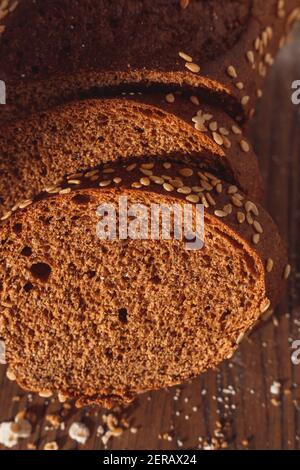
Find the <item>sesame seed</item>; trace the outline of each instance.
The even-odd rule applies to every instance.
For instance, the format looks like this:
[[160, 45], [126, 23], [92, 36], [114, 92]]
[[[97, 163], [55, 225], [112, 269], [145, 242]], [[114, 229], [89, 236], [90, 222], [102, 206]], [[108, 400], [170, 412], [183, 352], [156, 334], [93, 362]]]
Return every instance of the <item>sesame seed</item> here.
[[106, 168], [103, 170], [103, 174], [110, 174], [115, 172], [116, 171], [112, 168]]
[[189, 0], [180, 0], [180, 5], [182, 9], [186, 9], [187, 8], [189, 4]]
[[230, 140], [225, 136], [223, 136], [223, 141], [225, 148], [229, 149], [231, 146], [232, 145]]
[[165, 183], [164, 182], [163, 187], [166, 191], [170, 192], [174, 190], [174, 187], [172, 185], [168, 183]]
[[170, 162], [165, 162], [164, 161], [163, 166], [165, 169], [170, 169], [172, 165], [171, 164]]
[[234, 134], [238, 135], [242, 134], [242, 131], [241, 130], [238, 126], [234, 125], [232, 126], [232, 130]]
[[174, 188], [176, 188], [177, 189], [183, 187], [184, 185], [181, 179], [177, 178], [175, 180], [171, 180], [168, 182], [174, 186]]
[[67, 188], [63, 189], [60, 191], [59, 190], [59, 194], [67, 194], [71, 192], [71, 188]]
[[187, 195], [191, 193], [192, 191], [190, 187], [184, 186], [177, 189], [177, 191], [178, 193]]
[[254, 220], [251, 214], [251, 213], [248, 212], [246, 215], [246, 219], [248, 224], [251, 225], [254, 223]]
[[257, 89], [257, 90], [256, 94], [258, 98], [261, 98], [263, 95], [263, 93], [261, 89]]
[[193, 61], [192, 57], [191, 57], [187, 54], [183, 52], [179, 52], [179, 56], [184, 60], [187, 62], [191, 62]]
[[154, 163], [142, 163], [140, 166], [141, 168], [150, 170], [154, 168]]
[[48, 188], [47, 191], [49, 194], [55, 194], [60, 192], [63, 188], [59, 187], [55, 187], [53, 188]]
[[77, 179], [70, 179], [72, 180], [68, 180], [68, 184], [77, 185], [81, 184], [81, 181]]
[[147, 176], [151, 176], [153, 174], [152, 170], [149, 170], [141, 168], [140, 169], [139, 168], [140, 172]]
[[3, 221], [7, 220], [12, 214], [12, 211], [10, 211], [8, 212], [2, 216], [0, 220]]
[[41, 391], [40, 393], [39, 391], [39, 396], [43, 398], [48, 398], [52, 396], [54, 394], [50, 391]]
[[98, 173], [99, 170], [95, 170], [90, 172], [89, 172], [84, 175], [82, 172], [78, 173], [75, 173], [67, 176], [69, 177], [66, 178], [71, 179], [75, 179], [82, 178], [84, 176], [86, 177], [93, 176], [88, 174], [89, 173], [95, 174]]
[[135, 164], [137, 163], [133, 163], [133, 164], [128, 165], [126, 168], [127, 171], [131, 171], [135, 169], [137, 165]]
[[250, 97], [248, 96], [243, 96], [241, 100], [241, 104], [244, 106], [245, 106], [249, 103]]
[[222, 193], [222, 188], [223, 190], [222, 185], [221, 183], [218, 183], [215, 188], [217, 193], [220, 194]]
[[102, 187], [106, 187], [110, 185], [112, 181], [110, 180], [103, 180], [99, 182], [99, 186]]
[[225, 205], [223, 209], [223, 211], [227, 213], [229, 216], [232, 212], [232, 206], [229, 202], [229, 204]]
[[214, 212], [215, 216], [219, 217], [220, 218], [226, 217], [228, 215], [227, 212], [226, 212], [223, 210], [215, 210]]
[[165, 100], [169, 103], [174, 103], [175, 101], [175, 97], [173, 93], [170, 93], [165, 96]]
[[244, 83], [242, 82], [237, 82], [235, 85], [237, 89], [242, 90], [244, 89]]
[[258, 244], [260, 240], [260, 235], [258, 234], [254, 234], [252, 238], [252, 240], [254, 244]]
[[9, 368], [8, 368], [6, 372], [6, 377], [11, 381], [15, 381], [16, 379], [16, 377], [13, 371]]
[[212, 131], [217, 131], [218, 127], [218, 125], [216, 121], [213, 121], [209, 123], [209, 129]]
[[190, 100], [192, 103], [193, 104], [197, 106], [201, 105], [200, 104], [199, 99], [195, 96], [190, 96]]
[[117, 184], [121, 183], [122, 179], [119, 177], [115, 177], [113, 180], [114, 183]]
[[141, 185], [145, 186], [149, 186], [151, 183], [150, 179], [146, 177], [144, 177], [140, 179], [140, 181]]
[[205, 196], [207, 200], [210, 205], [215, 206], [216, 204], [215, 200], [214, 199], [211, 195], [210, 193], [206, 193]]
[[239, 211], [237, 214], [237, 219], [240, 224], [244, 223], [245, 222], [245, 218], [246, 218], [244, 213]]
[[22, 209], [26, 208], [27, 207], [32, 204], [33, 201], [30, 199], [26, 199], [28, 200], [25, 200], [20, 203], [19, 204], [19, 208]]
[[262, 302], [260, 306], [260, 311], [261, 313], [265, 313], [269, 308], [271, 304], [270, 300], [267, 298], [265, 298]]
[[192, 176], [194, 172], [193, 171], [191, 168], [183, 168], [179, 170], [179, 173], [183, 176], [188, 177]]
[[213, 132], [213, 138], [215, 142], [219, 145], [223, 145], [223, 139], [221, 135], [216, 132]]
[[291, 265], [289, 264], [287, 264], [284, 270], [284, 274], [283, 275], [285, 280], [287, 280], [289, 277], [291, 273]]
[[232, 65], [228, 67], [227, 70], [227, 74], [232, 78], [237, 78], [237, 73], [235, 68]]
[[138, 182], [133, 182], [131, 185], [131, 187], [138, 189], [139, 189], [143, 186]]
[[259, 216], [259, 212], [257, 206], [251, 201], [247, 201], [245, 204], [245, 208], [247, 212], [253, 212], [254, 215]]
[[230, 185], [227, 192], [229, 194], [235, 194], [238, 190], [238, 188], [234, 185]]
[[261, 42], [260, 37], [257, 37], [254, 42], [254, 46], [255, 50], [259, 51], [260, 50], [260, 46]]
[[246, 56], [248, 60], [251, 64], [253, 64], [255, 60], [253, 51], [251, 50], [249, 50], [246, 54]]
[[236, 195], [232, 196], [231, 200], [233, 204], [237, 207], [242, 207], [243, 205], [243, 204], [239, 199], [234, 196]]
[[194, 73], [196, 73], [200, 72], [200, 67], [199, 65], [192, 62], [186, 62], [185, 65], [185, 67], [189, 70]]
[[199, 196], [194, 194], [191, 194], [186, 196], [186, 200], [193, 203], [198, 203], [200, 201], [200, 197]]
[[266, 264], [266, 270], [269, 274], [273, 269], [274, 263], [272, 259], [270, 258], [268, 258]]
[[240, 344], [242, 341], [244, 337], [244, 333], [240, 333], [236, 341], [236, 344]]
[[253, 228], [260, 234], [264, 233], [263, 232], [262, 226], [261, 225], [258, 221], [254, 221], [253, 224]]
[[240, 142], [240, 146], [242, 150], [246, 153], [248, 153], [250, 151], [250, 147], [248, 143], [246, 142], [248, 141], [242, 140]]
[[152, 181], [157, 184], [162, 184], [164, 183], [164, 179], [158, 176], [152, 176], [150, 177], [151, 181]]
[[206, 191], [211, 191], [213, 188], [213, 186], [205, 180], [202, 180], [201, 183], [203, 187]]
[[222, 134], [224, 136], [230, 135], [229, 134], [229, 133], [228, 129], [224, 127], [220, 127], [219, 131], [221, 135]]
[[201, 201], [205, 208], [209, 208], [209, 204], [205, 196], [203, 194], [201, 197]]

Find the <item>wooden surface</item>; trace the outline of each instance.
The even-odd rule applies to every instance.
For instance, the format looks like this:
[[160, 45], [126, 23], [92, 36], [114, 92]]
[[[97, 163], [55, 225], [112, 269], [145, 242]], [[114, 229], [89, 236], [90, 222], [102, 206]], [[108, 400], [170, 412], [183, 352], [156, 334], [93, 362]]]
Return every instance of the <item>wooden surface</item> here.
[[[267, 184], [266, 204], [279, 225], [288, 242], [293, 270], [286, 297], [272, 319], [249, 338], [245, 340], [232, 360], [225, 363], [216, 371], [210, 371], [191, 383], [176, 389], [148, 394], [139, 398], [126, 412], [130, 425], [136, 433], [126, 430], [121, 436], [109, 439], [108, 449], [178, 449], [191, 449], [199, 446], [209, 448], [227, 447], [234, 449], [300, 449], [300, 366], [293, 365], [291, 359], [291, 342], [300, 338], [300, 147], [300, 106], [291, 104], [291, 82], [300, 78], [300, 27], [296, 39], [281, 53], [274, 68], [254, 122], [252, 132], [253, 140]], [[33, 433], [29, 439], [20, 439], [16, 449], [27, 449], [29, 443], [34, 443], [41, 450], [47, 442], [55, 440], [61, 449], [102, 449], [103, 444], [96, 431], [106, 411], [93, 409], [85, 410], [67, 409], [57, 402], [29, 396], [5, 378], [5, 367], [1, 365], [0, 422], [13, 419], [18, 411], [26, 409], [33, 424]], [[83, 447], [68, 437], [68, 428], [74, 420], [86, 423], [92, 435]], [[47, 429], [45, 418], [48, 413], [60, 415], [63, 425], [59, 431]], [[280, 394], [277, 398], [269, 392], [273, 381], [281, 382]]]

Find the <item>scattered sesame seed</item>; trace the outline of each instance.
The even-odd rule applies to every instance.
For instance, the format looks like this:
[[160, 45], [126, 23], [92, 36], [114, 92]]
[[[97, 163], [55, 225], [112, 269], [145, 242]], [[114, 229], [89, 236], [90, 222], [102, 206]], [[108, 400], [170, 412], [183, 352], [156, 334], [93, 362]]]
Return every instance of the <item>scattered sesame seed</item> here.
[[200, 67], [199, 65], [192, 62], [186, 62], [185, 65], [185, 67], [189, 70], [194, 73], [199, 73], [200, 71]]
[[175, 97], [173, 93], [170, 93], [166, 95], [165, 98], [166, 102], [170, 103], [174, 103], [175, 101]]
[[254, 244], [258, 244], [260, 240], [260, 235], [258, 234], [254, 234], [252, 238], [252, 240]]
[[172, 165], [171, 164], [170, 162], [165, 162], [164, 161], [163, 166], [165, 169], [170, 169]]
[[116, 184], [120, 184], [122, 181], [123, 180], [119, 177], [115, 177], [113, 180], [114, 183]]
[[216, 132], [213, 132], [213, 138], [215, 142], [219, 145], [223, 145], [223, 139], [221, 135]]
[[291, 273], [291, 265], [289, 264], [287, 264], [284, 270], [284, 278], [286, 281], [289, 277]]
[[190, 96], [190, 100], [192, 103], [193, 104], [197, 106], [201, 105], [200, 104], [199, 99], [195, 96]]
[[192, 176], [194, 172], [193, 171], [191, 168], [181, 168], [179, 171], [179, 173], [183, 176], [188, 177]]
[[274, 264], [273, 260], [270, 258], [268, 258], [266, 264], [266, 270], [269, 274], [272, 271]]
[[227, 216], [228, 215], [227, 212], [226, 212], [223, 210], [215, 210], [214, 213], [217, 217], [222, 218]]
[[227, 74], [232, 78], [237, 78], [237, 73], [235, 68], [231, 65], [227, 68]]
[[198, 203], [200, 201], [200, 197], [198, 195], [194, 194], [191, 194], [186, 196], [186, 200], [192, 203]]
[[241, 129], [237, 126], [235, 125], [233, 125], [232, 128], [233, 133], [237, 135], [241, 135], [242, 133]]
[[139, 166], [144, 169], [151, 170], [154, 168], [154, 163], [143, 163]]
[[239, 211], [237, 214], [237, 219], [240, 224], [244, 223], [246, 218], [244, 213]]
[[249, 103], [250, 99], [250, 97], [246, 95], [247, 96], [243, 96], [241, 100], [241, 104], [244, 106], [245, 106]]
[[261, 225], [258, 221], [255, 220], [253, 223], [253, 228], [260, 234], [264, 233], [263, 232], [263, 229]]
[[242, 90], [244, 89], [244, 83], [242, 82], [237, 82], [235, 85], [237, 89]]
[[112, 181], [110, 180], [103, 180], [99, 182], [99, 186], [102, 187], [106, 187], [110, 185]]
[[133, 182], [131, 185], [131, 187], [138, 189], [139, 189], [143, 186], [138, 182]]
[[229, 194], [233, 194], [237, 193], [238, 189], [235, 185], [230, 185], [227, 192]]
[[164, 182], [163, 187], [166, 191], [171, 192], [175, 189], [174, 188], [171, 184], [167, 183], [165, 183]]
[[245, 153], [249, 152], [250, 148], [250, 146], [246, 140], [241, 140], [240, 142], [241, 150], [242, 148], [243, 152], [247, 152]]
[[141, 185], [145, 186], [149, 186], [151, 183], [150, 179], [146, 177], [144, 177], [140, 179], [140, 181]]
[[184, 60], [187, 62], [191, 62], [190, 63], [193, 61], [192, 57], [191, 57], [187, 54], [183, 52], [179, 52], [179, 56]]
[[137, 163], [133, 163], [133, 164], [128, 165], [126, 168], [127, 171], [131, 171], [135, 169], [137, 165], [135, 164]]
[[271, 304], [270, 300], [267, 298], [265, 298], [261, 304], [260, 307], [260, 311], [261, 313], [265, 313], [269, 308]]
[[190, 187], [184, 186], [177, 189], [177, 191], [178, 193], [187, 195], [191, 193], [192, 191]]

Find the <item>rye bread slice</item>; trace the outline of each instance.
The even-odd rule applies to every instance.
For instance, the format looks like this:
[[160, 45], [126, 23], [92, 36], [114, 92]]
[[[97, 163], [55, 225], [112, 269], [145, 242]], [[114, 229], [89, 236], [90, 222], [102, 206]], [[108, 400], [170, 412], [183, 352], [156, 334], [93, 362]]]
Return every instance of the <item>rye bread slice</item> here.
[[249, 143], [236, 123], [222, 111], [194, 100], [194, 105], [187, 96], [154, 94], [144, 95], [137, 94], [118, 98], [79, 101], [44, 112], [19, 121], [3, 125], [0, 130], [1, 150], [0, 173], [0, 210], [6, 210], [20, 199], [27, 199], [38, 193], [46, 186], [54, 184], [66, 175], [109, 162], [139, 161], [144, 158], [177, 160], [213, 172], [223, 179], [238, 186], [247, 194], [257, 200], [262, 198], [262, 184], [256, 157]]
[[[78, 406], [93, 403], [109, 406], [130, 401], [139, 393], [180, 383], [232, 356], [242, 338], [266, 310], [277, 301], [290, 271], [284, 246], [273, 221], [263, 208], [251, 201], [236, 188], [211, 175], [177, 164], [147, 163], [111, 166], [73, 177], [56, 188], [49, 188], [31, 201], [22, 201], [12, 213], [8, 213], [0, 228], [1, 334], [6, 344], [6, 359], [9, 364], [9, 376], [14, 377], [23, 388], [44, 394], [58, 393], [64, 397], [75, 398]], [[192, 204], [195, 217], [196, 203], [202, 201], [205, 206], [205, 246], [200, 250], [186, 250], [185, 240], [119, 240], [102, 240], [95, 234], [99, 218], [95, 213], [101, 202], [118, 205], [120, 196], [127, 196], [129, 203], [141, 203], [150, 209], [150, 204]]]
[[237, 119], [244, 120], [250, 115], [262, 88], [268, 70], [278, 49], [284, 42], [291, 25], [299, 16], [299, 0], [225, 0], [190, 0], [187, 8], [182, 8], [179, 0], [120, 0], [116, 1], [104, 0], [32, 0], [4, 1], [1, 8], [0, 77], [7, 84], [7, 105], [0, 108], [0, 119], [14, 118], [33, 109], [41, 110], [70, 98], [75, 98], [92, 89], [104, 92], [131, 87], [144, 88], [153, 85], [192, 89], [223, 106]]

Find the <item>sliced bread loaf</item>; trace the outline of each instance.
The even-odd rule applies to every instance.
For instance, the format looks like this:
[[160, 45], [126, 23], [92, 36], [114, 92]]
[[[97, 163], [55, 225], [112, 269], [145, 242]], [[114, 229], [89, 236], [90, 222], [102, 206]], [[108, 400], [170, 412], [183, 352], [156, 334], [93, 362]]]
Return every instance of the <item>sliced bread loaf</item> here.
[[[46, 395], [56, 392], [63, 398], [75, 398], [78, 406], [94, 403], [110, 406], [117, 402], [128, 402], [139, 393], [180, 383], [219, 363], [232, 355], [244, 335], [279, 296], [289, 272], [285, 249], [272, 220], [266, 212], [231, 185], [221, 181], [213, 175], [177, 164], [159, 162], [110, 166], [74, 177], [55, 188], [48, 189], [32, 200], [23, 201], [2, 221], [0, 230], [1, 334], [6, 344], [6, 359], [9, 364], [8, 376], [16, 379], [23, 388]], [[183, 239], [101, 239], [95, 234], [99, 218], [96, 213], [101, 203], [113, 204], [119, 217], [120, 196], [127, 196], [129, 204], [143, 204], [148, 215], [152, 204], [163, 204], [168, 208], [191, 204], [196, 218], [196, 203], [203, 201], [205, 207], [205, 244], [201, 250], [187, 250]]]
[[211, 106], [194, 104], [186, 97], [177, 95], [174, 103], [167, 102], [165, 95], [130, 95], [123, 98], [91, 100], [76, 102], [19, 121], [4, 125], [0, 129], [1, 150], [0, 171], [0, 191], [2, 212], [20, 199], [29, 198], [47, 186], [54, 184], [65, 175], [111, 161], [137, 161], [143, 158], [178, 160], [213, 172], [223, 179], [235, 184], [252, 197], [259, 200], [262, 196], [262, 185], [256, 157], [239, 127], [226, 114]]
[[250, 113], [261, 90], [268, 68], [273, 62], [274, 55], [284, 40], [291, 24], [299, 17], [299, 0], [225, 0], [191, 0], [182, 6], [180, 0], [120, 0], [116, 1], [104, 0], [29, 0], [11, 1], [3, 0], [1, 6], [0, 78], [7, 83], [7, 105], [0, 108], [0, 119], [14, 118], [33, 109], [46, 109], [49, 104], [57, 104], [63, 100], [76, 97], [92, 89], [104, 90], [128, 86], [148, 86], [153, 84], [192, 88], [223, 104], [230, 113], [242, 120]]

